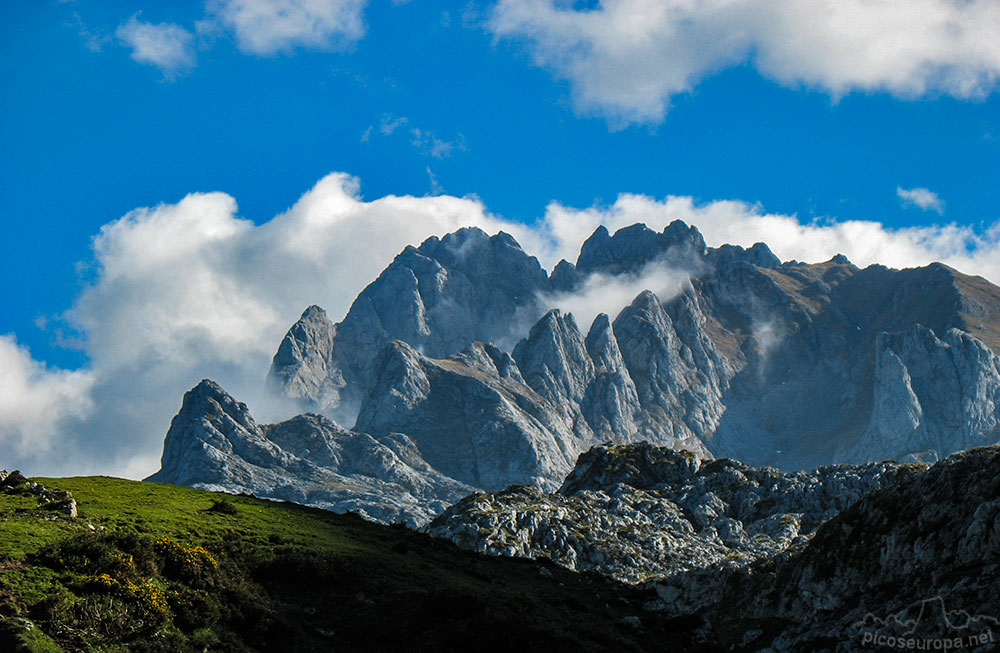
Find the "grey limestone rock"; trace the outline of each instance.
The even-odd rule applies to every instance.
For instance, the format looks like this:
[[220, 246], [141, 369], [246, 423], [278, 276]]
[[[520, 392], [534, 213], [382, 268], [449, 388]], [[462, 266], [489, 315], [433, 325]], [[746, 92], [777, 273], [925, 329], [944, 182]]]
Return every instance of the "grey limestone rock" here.
[[554, 309], [541, 318], [532, 328], [527, 337], [514, 348], [513, 355], [527, 383], [544, 397], [555, 402], [569, 402], [578, 404], [582, 401], [587, 387], [594, 377], [594, 365], [585, 346], [584, 340], [572, 315], [563, 316], [558, 309]]
[[901, 459], [918, 453], [931, 452], [936, 459], [956, 451], [1000, 441], [1000, 357], [974, 336], [951, 328], [940, 338], [927, 327], [916, 325], [908, 331], [897, 333], [880, 333], [876, 343], [874, 402], [870, 424], [857, 445], [843, 452], [842, 457], [848, 460], [887, 458]]
[[733, 580], [718, 606], [702, 612], [723, 632], [736, 621], [744, 627], [781, 620], [781, 629], [762, 629], [754, 648], [784, 651], [815, 649], [823, 643], [836, 642], [838, 652], [863, 649], [865, 632], [914, 640], [927, 649], [943, 646], [934, 642], [946, 639], [954, 646], [959, 639], [964, 650], [994, 651], [1000, 618], [1000, 518], [1000, 475], [996, 474], [1000, 448], [993, 446], [960, 452], [922, 472], [910, 474], [877, 491], [870, 492], [825, 523], [802, 550], [770, 568], [764, 566]]
[[728, 382], [724, 365], [700, 329], [698, 304], [685, 293], [671, 304], [679, 321], [675, 321], [652, 292], [645, 291], [617, 317], [613, 326], [625, 365], [635, 385], [647, 424], [640, 430], [645, 438], [658, 443], [672, 443], [708, 456], [701, 437], [711, 434], [722, 410], [721, 395]]
[[345, 384], [333, 361], [333, 345], [336, 334], [336, 328], [322, 308], [314, 305], [307, 308], [299, 319], [288, 331], [273, 358], [267, 381], [269, 389], [290, 398], [302, 401], [306, 405], [330, 405], [338, 402], [337, 389]]
[[528, 483], [551, 487], [569, 470], [573, 459], [589, 442], [577, 444], [571, 421], [562, 408], [543, 397], [526, 384], [515, 360], [491, 344], [475, 343], [464, 351], [447, 359], [432, 359], [422, 356], [405, 343], [395, 341], [381, 353], [376, 366], [376, 381], [363, 402], [356, 429], [379, 435], [393, 431], [404, 432], [417, 443], [425, 458], [435, 469], [473, 486], [496, 489], [515, 483]]
[[[936, 460], [960, 449], [1000, 441], [1000, 374], [1000, 288], [938, 264], [916, 269], [858, 268], [841, 256], [819, 264], [780, 263], [766, 246], [708, 248], [698, 229], [676, 221], [659, 233], [639, 224], [610, 233], [602, 226], [585, 242], [575, 264], [563, 261], [549, 274], [509, 236], [466, 229], [405, 249], [357, 298], [345, 318], [335, 326], [317, 306], [307, 309], [279, 346], [267, 381], [272, 389], [352, 428], [350, 432], [312, 417], [289, 421], [285, 430], [256, 425], [235, 401], [211, 400], [189, 414], [212, 415], [208, 431], [181, 421], [164, 447], [164, 464], [180, 482], [194, 484], [211, 475], [207, 460], [234, 457], [261, 468], [297, 469], [302, 460], [327, 470], [345, 455], [344, 437], [363, 444], [365, 434], [396, 457], [413, 452], [412, 462], [467, 486], [494, 491], [515, 483], [555, 489], [581, 453], [598, 444], [644, 441], [694, 452], [699, 458], [728, 457], [787, 470], [880, 459]], [[689, 275], [679, 294], [660, 297], [646, 289], [616, 316], [599, 315], [584, 334], [575, 319], [543, 304], [554, 291], [572, 292], [595, 274], [632, 281], [660, 268]], [[209, 444], [192, 470], [185, 470], [178, 452], [188, 455], [200, 438]], [[741, 532], [731, 524], [718, 531], [739, 541]]]
[[[346, 423], [354, 423], [367, 396], [384, 394], [378, 386], [380, 353], [394, 341], [404, 342], [429, 359], [444, 360], [477, 342], [498, 342], [514, 355], [504, 368], [548, 402], [541, 428], [569, 458], [596, 442], [645, 440], [695, 451], [702, 457], [727, 456], [789, 470], [879, 458], [935, 459], [965, 447], [998, 442], [994, 355], [1000, 350], [1000, 291], [984, 280], [965, 276], [939, 264], [911, 270], [859, 269], [842, 255], [820, 264], [781, 263], [765, 245], [707, 247], [698, 229], [676, 221], [659, 233], [638, 224], [610, 233], [602, 226], [584, 243], [576, 263], [560, 262], [550, 276], [508, 236], [467, 229], [406, 249], [357, 299], [345, 319], [335, 327], [312, 307], [289, 332], [275, 357], [270, 386]], [[653, 266], [690, 274], [690, 282], [673, 298], [643, 292], [615, 318], [598, 317], [584, 338], [572, 317], [549, 311], [542, 301], [553, 291], [572, 292], [594, 273], [632, 278]], [[524, 483], [537, 481], [537, 468], [504, 477]], [[462, 383], [451, 391], [482, 392], [476, 383]], [[405, 431], [381, 420], [378, 429]]]
[[641, 410], [637, 389], [628, 371], [608, 316], [602, 312], [595, 319], [585, 340], [585, 347], [594, 365], [594, 376], [587, 388], [581, 404], [583, 414], [598, 438], [603, 441], [612, 440], [620, 442], [633, 439], [638, 429], [636, 420]]
[[[889, 463], [826, 467], [810, 472], [783, 473], [773, 468], [755, 468], [727, 458], [704, 462], [691, 453], [640, 443], [628, 445], [598, 446], [583, 454], [557, 493], [547, 494], [535, 488], [517, 486], [497, 493], [472, 495], [459, 502], [429, 524], [426, 531], [471, 549], [497, 554], [530, 557], [548, 557], [572, 569], [598, 571], [629, 583], [656, 579], [672, 597], [671, 610], [682, 612], [701, 608], [724, 589], [727, 575], [802, 548], [825, 522], [873, 490], [893, 485], [924, 467]], [[699, 591], [691, 591], [690, 573], [714, 575], [715, 580], [702, 582]], [[716, 581], [721, 584], [711, 591], [701, 591]]]
[[[460, 351], [474, 341], [501, 341], [517, 331], [519, 319], [532, 323], [539, 315], [535, 300], [538, 293], [549, 289], [549, 277], [535, 258], [525, 253], [511, 236], [502, 232], [491, 237], [476, 228], [465, 228], [439, 239], [433, 236], [418, 247], [408, 247], [357, 297], [343, 321], [327, 331], [332, 339], [329, 354], [318, 353], [315, 359], [325, 361], [325, 365], [310, 365], [309, 383], [300, 383], [295, 358], [277, 354], [271, 368], [272, 388], [292, 396], [304, 395], [313, 402], [314, 407], [342, 419], [353, 419], [376, 371], [374, 366], [379, 353], [394, 340], [403, 341], [431, 357], [444, 357]], [[296, 337], [290, 330], [286, 340]], [[293, 371], [286, 370], [291, 359]]]
[[754, 265], [761, 268], [779, 268], [782, 262], [773, 253], [765, 243], [759, 242], [748, 249], [735, 245], [724, 244], [717, 248], [709, 250], [708, 257], [711, 264], [717, 268], [731, 265], [737, 262], [742, 262]]
[[599, 227], [583, 244], [575, 267], [578, 273], [589, 274], [595, 272], [610, 274], [634, 273], [653, 261], [658, 261], [667, 266], [683, 269], [691, 269], [701, 264], [707, 252], [704, 239], [698, 230], [679, 221], [674, 221], [661, 232], [654, 232], [641, 223], [620, 229], [612, 236], [604, 226]]
[[205, 380], [189, 391], [166, 437], [160, 471], [145, 480], [237, 493], [248, 493], [265, 498], [288, 500], [341, 512], [354, 511], [375, 520], [387, 522], [403, 521], [417, 526], [474, 488], [438, 473], [423, 460], [414, 442], [396, 432], [377, 439], [367, 434], [348, 431], [321, 415], [305, 414], [275, 425], [257, 425], [244, 404], [238, 402], [214, 382]]

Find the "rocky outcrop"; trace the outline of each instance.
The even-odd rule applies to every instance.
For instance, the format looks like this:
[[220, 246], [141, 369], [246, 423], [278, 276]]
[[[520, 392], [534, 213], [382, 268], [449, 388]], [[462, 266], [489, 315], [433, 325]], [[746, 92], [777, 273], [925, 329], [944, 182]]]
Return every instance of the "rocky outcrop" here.
[[[621, 446], [598, 446], [584, 454], [557, 493], [547, 494], [535, 488], [519, 486], [495, 493], [471, 495], [447, 510], [426, 528], [431, 534], [451, 540], [464, 547], [493, 554], [549, 558], [572, 569], [598, 571], [627, 582], [668, 578], [694, 571], [711, 572], [720, 578], [764, 560], [782, 556], [805, 545], [820, 525], [874, 489], [891, 486], [922, 467], [889, 463], [827, 467], [811, 472], [783, 473], [773, 468], [756, 468], [728, 459], [703, 462], [693, 454], [641, 443]], [[701, 607], [698, 602], [711, 600], [712, 592], [696, 592], [682, 599], [685, 609]]]
[[933, 649], [935, 640], [961, 641], [963, 650], [994, 651], [1000, 607], [995, 589], [1000, 581], [1000, 497], [1000, 447], [980, 448], [957, 454], [929, 468], [919, 464], [871, 463], [855, 466], [843, 465], [787, 474], [772, 468], [756, 468], [731, 460], [699, 461], [696, 457], [644, 444], [598, 447], [584, 455], [557, 494], [526, 487], [467, 497], [432, 522], [426, 530], [468, 548], [495, 554], [551, 559], [569, 568], [595, 571], [654, 589], [658, 598], [646, 604], [645, 610], [704, 620], [706, 636], [723, 650], [850, 651], [872, 648], [875, 637], [920, 641], [911, 648]]
[[[536, 259], [526, 254], [512, 237], [502, 232], [491, 237], [476, 228], [465, 228], [441, 238], [432, 237], [417, 247], [408, 247], [356, 298], [344, 320], [333, 329], [325, 329], [322, 344], [327, 347], [326, 333], [333, 340], [328, 353], [318, 352], [309, 368], [308, 382], [299, 382], [300, 360], [279, 350], [274, 359], [269, 376], [271, 386], [283, 394], [310, 399], [314, 408], [352, 422], [358, 411], [360, 402], [371, 385], [379, 353], [394, 340], [402, 341], [432, 357], [444, 357], [457, 353], [474, 341], [501, 341], [519, 336], [520, 320], [530, 325], [540, 314], [535, 305], [536, 294], [549, 289], [549, 278]], [[301, 341], [295, 326], [282, 343]]]
[[30, 496], [36, 498], [41, 508], [60, 513], [71, 519], [78, 517], [78, 505], [76, 500], [69, 491], [61, 490], [52, 490], [37, 482], [27, 478], [18, 470], [14, 470], [9, 473], [5, 470], [0, 470], [0, 493], [9, 494], [18, 494]]
[[730, 372], [703, 329], [704, 319], [694, 292], [684, 292], [665, 308], [652, 292], [644, 291], [617, 317], [613, 326], [625, 366], [634, 382], [647, 423], [640, 429], [644, 439], [694, 451], [703, 456], [710, 455], [703, 442], [714, 430], [724, 409], [721, 399], [729, 384]]
[[529, 483], [552, 487], [569, 469], [574, 458], [589, 442], [576, 444], [572, 424], [559, 406], [547, 400], [527, 385], [515, 361], [495, 346], [476, 343], [458, 355], [445, 359], [432, 359], [422, 356], [405, 343], [395, 341], [383, 351], [376, 364], [376, 381], [363, 403], [356, 428], [377, 435], [395, 431], [405, 433], [417, 443], [429, 463], [443, 473], [477, 487], [496, 489], [515, 483]]
[[585, 341], [585, 347], [594, 367], [594, 377], [587, 387], [580, 407], [586, 420], [600, 440], [623, 442], [633, 438], [638, 429], [637, 420], [641, 410], [637, 389], [628, 371], [608, 316], [602, 312], [594, 319]]
[[875, 635], [919, 642], [919, 648], [934, 650], [946, 640], [956, 649], [983, 651], [995, 650], [1000, 633], [1000, 603], [996, 590], [1000, 581], [1000, 477], [995, 472], [1000, 461], [1000, 447], [987, 447], [955, 454], [924, 472], [901, 477], [897, 483], [868, 494], [824, 524], [801, 552], [773, 565], [760, 565], [734, 580], [718, 605], [702, 611], [724, 632], [754, 632], [757, 640], [745, 643], [759, 650], [857, 650], [870, 647]]
[[572, 315], [564, 315], [557, 309], [549, 312], [532, 327], [526, 339], [522, 340], [513, 351], [513, 357], [518, 363], [526, 382], [544, 397], [552, 401], [579, 404], [583, 399], [587, 387], [594, 377], [594, 365], [585, 346], [584, 340]]
[[257, 425], [247, 408], [214, 383], [205, 379], [185, 395], [181, 410], [173, 420], [166, 437], [160, 471], [145, 480], [292, 501], [340, 512], [353, 511], [380, 522], [422, 523], [474, 489], [435, 471], [422, 457], [415, 443], [404, 435], [388, 433], [379, 438], [348, 431], [323, 416], [308, 413], [274, 425]]

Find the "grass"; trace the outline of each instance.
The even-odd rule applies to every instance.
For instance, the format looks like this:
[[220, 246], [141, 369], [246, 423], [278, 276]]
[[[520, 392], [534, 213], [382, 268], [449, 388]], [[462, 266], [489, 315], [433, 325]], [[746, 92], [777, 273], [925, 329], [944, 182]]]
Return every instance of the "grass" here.
[[[695, 623], [674, 621], [644, 612], [641, 604], [654, 598], [652, 591], [619, 585], [600, 577], [571, 572], [547, 562], [491, 557], [470, 552], [399, 526], [380, 526], [358, 518], [299, 506], [166, 485], [100, 477], [35, 479], [51, 489], [69, 490], [80, 504], [76, 520], [40, 508], [32, 497], [0, 494], [0, 651], [19, 645], [30, 651], [71, 650], [133, 651], [370, 650], [455, 650], [546, 647], [561, 650], [684, 650], [693, 648]], [[644, 627], [636, 629], [621, 620], [638, 615]]]

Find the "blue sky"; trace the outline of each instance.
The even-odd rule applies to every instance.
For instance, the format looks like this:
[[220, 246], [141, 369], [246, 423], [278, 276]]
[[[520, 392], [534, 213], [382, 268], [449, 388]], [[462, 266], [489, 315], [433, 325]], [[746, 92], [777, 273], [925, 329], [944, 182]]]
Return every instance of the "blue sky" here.
[[[382, 216], [384, 196], [413, 196], [414, 221], [433, 220], [428, 232], [464, 221], [533, 225], [552, 257], [570, 253], [593, 221], [703, 216], [710, 241], [776, 240], [778, 255], [826, 256], [831, 248], [904, 266], [941, 258], [1000, 282], [993, 260], [999, 238], [1000, 46], [993, 44], [1000, 20], [996, 2], [890, 1], [880, 13], [857, 10], [858, 0], [846, 0], [828, 16], [794, 13], [795, 1], [744, 0], [738, 12], [686, 15], [680, 23], [643, 0], [596, 3], [449, 3], [336, 0], [211, 0], [207, 2], [41, 1], [0, 3], [0, 307], [0, 330], [10, 349], [6, 382], [43, 408], [74, 399], [90, 408], [55, 413], [91, 423], [111, 392], [110, 371], [129, 348], [101, 342], [94, 330], [143, 315], [180, 315], [173, 296], [150, 279], [114, 272], [135, 243], [125, 232], [154, 213], [121, 220], [138, 207], [177, 206], [189, 194], [219, 191], [239, 203], [218, 228], [239, 231], [241, 218], [263, 228], [333, 171], [348, 174], [355, 208]], [[26, 454], [41, 417], [25, 409], [17, 419], [0, 420], [0, 445], [11, 455], [62, 470], [55, 462]], [[181, 391], [211, 373], [236, 375], [233, 360], [184, 361], [185, 374], [163, 392]], [[112, 469], [142, 470], [166, 425], [159, 416], [147, 426], [151, 434]], [[260, 359], [294, 316], [294, 302], [273, 312], [253, 349]], [[326, 300], [339, 309], [357, 289], [357, 280]], [[232, 322], [221, 319], [201, 329], [220, 339]], [[858, 250], [857, 235], [868, 233], [881, 250]], [[670, 195], [687, 199], [691, 212], [666, 203]], [[643, 196], [639, 204], [621, 204], [623, 193]], [[553, 229], [561, 216], [580, 230]], [[374, 273], [390, 254], [372, 255]], [[59, 441], [64, 425], [47, 437], [46, 446]], [[362, 238], [351, 252], [375, 248]], [[322, 196], [340, 206], [336, 188]]]

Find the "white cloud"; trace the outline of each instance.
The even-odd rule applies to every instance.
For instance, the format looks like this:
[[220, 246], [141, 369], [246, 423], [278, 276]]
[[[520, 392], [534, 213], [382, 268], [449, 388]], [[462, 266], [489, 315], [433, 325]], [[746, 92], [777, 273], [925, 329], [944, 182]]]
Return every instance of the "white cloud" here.
[[944, 203], [937, 194], [925, 188], [918, 187], [907, 189], [898, 186], [896, 190], [897, 195], [905, 206], [915, 206], [925, 211], [933, 210], [941, 216], [944, 212]]
[[379, 125], [379, 130], [383, 136], [390, 136], [398, 127], [405, 126], [408, 122], [408, 118], [404, 117], [398, 117], [391, 114], [384, 114], [380, 120]]
[[439, 138], [434, 132], [417, 128], [410, 129], [411, 145], [423, 154], [436, 158], [446, 158], [456, 151], [465, 152], [466, 148], [464, 136], [459, 134], [457, 138], [450, 141]]
[[[320, 303], [335, 321], [343, 318], [353, 298], [407, 245], [469, 225], [509, 232], [550, 269], [561, 258], [575, 259], [581, 243], [600, 223], [612, 230], [640, 221], [658, 230], [676, 218], [698, 226], [710, 244], [767, 242], [779, 257], [818, 262], [842, 251], [859, 265], [879, 261], [899, 268], [941, 260], [961, 270], [1000, 281], [1000, 223], [981, 234], [955, 225], [891, 230], [876, 222], [856, 221], [800, 224], [794, 216], [767, 214], [758, 207], [728, 200], [698, 205], [689, 197], [654, 198], [623, 194], [613, 205], [576, 209], [552, 203], [535, 225], [507, 223], [491, 215], [479, 200], [445, 196], [360, 199], [358, 179], [334, 173], [322, 179], [286, 211], [259, 226], [238, 217], [236, 199], [223, 193], [194, 193], [176, 203], [138, 209], [104, 226], [94, 240], [95, 281], [80, 295], [65, 318], [81, 332], [89, 365], [82, 371], [52, 370], [35, 361], [10, 336], [0, 339], [0, 440], [5, 466], [20, 465], [32, 474], [108, 473], [141, 476], [154, 471], [170, 419], [178, 410], [183, 392], [205, 377], [213, 378], [249, 405], [261, 421], [289, 417], [288, 407], [267, 403], [263, 390], [265, 373], [283, 334], [306, 306]], [[667, 294], [676, 284], [672, 278], [648, 277], [632, 284], [632, 280], [594, 280], [577, 303], [564, 306], [576, 313], [582, 328], [597, 310], [612, 313], [646, 285]]]
[[[453, 140], [442, 139], [433, 131], [412, 126], [408, 118], [404, 116], [396, 116], [392, 114], [384, 114], [380, 119], [378, 125], [378, 131], [384, 136], [388, 137], [402, 129], [409, 137], [411, 145], [421, 154], [439, 159], [448, 157], [454, 152], [463, 152], [467, 151], [464, 135], [460, 134]], [[375, 125], [370, 125], [363, 134], [361, 138], [361, 142], [369, 142], [374, 132]]]
[[[572, 292], [555, 293], [550, 295], [542, 295], [539, 300], [543, 311], [558, 307], [565, 313], [572, 313], [582, 332], [586, 334], [598, 314], [605, 313], [612, 320], [643, 291], [650, 290], [664, 303], [679, 294], [690, 280], [694, 270], [668, 268], [658, 261], [653, 261], [645, 266], [638, 274], [617, 276], [595, 273], [586, 278], [582, 286]], [[516, 339], [523, 337], [523, 332]]]
[[547, 207], [544, 217], [526, 237], [528, 244], [536, 243], [543, 253], [540, 258], [549, 265], [560, 257], [574, 260], [580, 243], [603, 223], [610, 231], [639, 222], [659, 231], [676, 218], [697, 226], [710, 247], [728, 243], [748, 246], [764, 241], [781, 260], [824, 261], [841, 252], [862, 268], [875, 262], [898, 268], [918, 266], [940, 261], [968, 274], [982, 275], [995, 283], [1000, 282], [1000, 221], [983, 231], [951, 224], [891, 229], [876, 221], [854, 220], [816, 220], [803, 224], [796, 216], [765, 213], [760, 206], [727, 199], [698, 204], [689, 196], [669, 196], [660, 201], [644, 195], [622, 194], [612, 206], [577, 209], [553, 203]]
[[240, 50], [259, 55], [270, 55], [293, 50], [298, 47], [321, 50], [342, 50], [350, 47], [364, 36], [366, 30], [363, 13], [367, 0], [209, 0], [207, 7], [208, 20], [203, 26], [215, 23], [235, 34]]
[[[33, 359], [27, 349], [19, 346], [12, 335], [0, 336], [0, 446], [4, 451], [11, 450], [15, 455], [50, 454], [52, 446], [73, 419], [86, 416], [93, 406], [89, 395], [93, 382], [92, 375], [86, 371], [51, 370]], [[7, 460], [0, 460], [0, 466], [7, 464]]]
[[[205, 377], [212, 378], [252, 406], [256, 417], [266, 420], [289, 417], [288, 407], [268, 403], [262, 388], [270, 360], [285, 331], [308, 304], [319, 303], [337, 320], [345, 314], [353, 298], [407, 245], [472, 224], [494, 232], [502, 225], [476, 201], [451, 197], [386, 197], [369, 202], [358, 199], [358, 180], [336, 173], [319, 181], [288, 210], [260, 226], [239, 218], [235, 199], [223, 193], [194, 193], [173, 204], [137, 209], [103, 227], [93, 243], [97, 279], [79, 297], [65, 318], [83, 334], [90, 371], [77, 373], [46, 370], [8, 342], [1, 351], [0, 369], [18, 372], [3, 385], [29, 389], [5, 393], [10, 397], [32, 396], [19, 413], [0, 411], [13, 426], [4, 425], [4, 441], [22, 443], [35, 436], [46, 442], [58, 442], [64, 455], [55, 458], [29, 446], [19, 447], [14, 462], [37, 474], [87, 473], [148, 474], [155, 470], [164, 435], [185, 391]], [[70, 407], [87, 405], [76, 400], [78, 394], [95, 406], [86, 416]], [[20, 361], [19, 366], [7, 365], [7, 359]], [[67, 419], [49, 419], [64, 412]]]
[[169, 23], [160, 23], [156, 24], [140, 21], [136, 14], [116, 29], [116, 36], [120, 42], [132, 50], [131, 58], [140, 63], [156, 66], [169, 78], [193, 67], [197, 61], [193, 47], [193, 35], [182, 27]]
[[83, 41], [88, 50], [92, 52], [99, 52], [103, 49], [104, 45], [111, 41], [111, 36], [98, 31], [92, 30], [87, 26], [77, 12], [73, 12], [74, 24], [78, 31], [78, 34]]
[[1000, 22], [1000, 3], [993, 0], [604, 0], [594, 9], [577, 9], [557, 0], [499, 0], [487, 24], [496, 36], [527, 42], [534, 62], [571, 82], [576, 108], [583, 113], [605, 115], [614, 126], [662, 121], [673, 95], [690, 91], [704, 76], [749, 59], [761, 74], [785, 84], [821, 87], [836, 96], [856, 90], [886, 91], [905, 98], [938, 91], [964, 99], [991, 93], [1000, 74], [1000, 39], [996, 39], [996, 27]]

